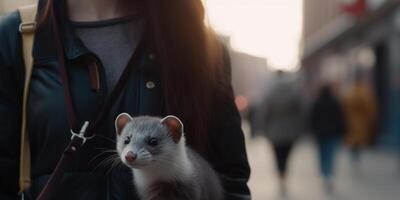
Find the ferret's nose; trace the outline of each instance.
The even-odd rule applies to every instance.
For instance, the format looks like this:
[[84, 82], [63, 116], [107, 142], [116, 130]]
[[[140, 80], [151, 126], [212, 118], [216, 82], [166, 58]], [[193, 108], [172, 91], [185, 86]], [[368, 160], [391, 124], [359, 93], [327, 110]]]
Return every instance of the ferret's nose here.
[[130, 163], [134, 162], [136, 160], [137, 156], [138, 155], [132, 152], [130, 150], [125, 156], [126, 161]]

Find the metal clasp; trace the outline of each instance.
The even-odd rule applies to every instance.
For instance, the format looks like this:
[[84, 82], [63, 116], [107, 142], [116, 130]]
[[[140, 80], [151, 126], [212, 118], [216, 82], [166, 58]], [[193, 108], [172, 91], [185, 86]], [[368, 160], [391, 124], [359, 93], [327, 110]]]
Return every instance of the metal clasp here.
[[35, 22], [27, 22], [25, 23], [21, 23], [19, 27], [19, 32], [22, 33], [31, 33], [35, 32], [37, 23]]
[[72, 135], [71, 138], [72, 141], [75, 137], [81, 138], [82, 140], [82, 145], [88, 140], [94, 138], [94, 135], [90, 137], [85, 137], [86, 129], [88, 128], [89, 124], [88, 120], [87, 122], [86, 120], [82, 127], [79, 133], [75, 133], [72, 129], [70, 130]]

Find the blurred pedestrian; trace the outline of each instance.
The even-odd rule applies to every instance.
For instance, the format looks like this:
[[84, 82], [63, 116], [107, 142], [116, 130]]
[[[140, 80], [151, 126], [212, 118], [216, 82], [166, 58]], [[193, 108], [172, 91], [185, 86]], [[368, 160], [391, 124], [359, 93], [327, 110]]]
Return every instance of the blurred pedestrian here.
[[288, 159], [294, 143], [301, 133], [303, 133], [305, 121], [302, 97], [301, 93], [295, 82], [291, 80], [289, 75], [282, 71], [278, 71], [275, 82], [264, 100], [263, 108], [265, 112], [265, 134], [266, 136], [272, 144], [276, 159], [277, 167], [280, 179], [281, 188], [281, 192], [284, 197], [286, 194], [286, 188], [285, 183]]
[[335, 160], [335, 156], [341, 140], [343, 135], [345, 131], [345, 122], [343, 109], [341, 104], [338, 99], [334, 94], [333, 89], [328, 85], [324, 85], [321, 89], [318, 96], [315, 101], [311, 109], [311, 128], [316, 138], [318, 146], [319, 154], [319, 161], [320, 171], [324, 181], [326, 191], [330, 194], [333, 190], [333, 180]]
[[351, 149], [353, 161], [358, 163], [360, 159], [360, 152], [362, 148], [369, 144], [373, 135], [375, 131], [377, 115], [377, 106], [375, 97], [371, 89], [367, 83], [366, 80], [365, 74], [360, 71], [356, 73], [355, 81], [354, 83], [347, 92], [345, 96], [345, 110], [348, 129], [346, 133], [346, 137], [345, 141], [346, 145]]

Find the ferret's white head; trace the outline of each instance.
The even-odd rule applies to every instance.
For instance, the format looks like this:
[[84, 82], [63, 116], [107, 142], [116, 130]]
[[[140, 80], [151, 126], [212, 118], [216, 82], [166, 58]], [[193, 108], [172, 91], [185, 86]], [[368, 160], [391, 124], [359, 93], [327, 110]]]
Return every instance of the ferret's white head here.
[[138, 169], [147, 167], [148, 166], [153, 166], [174, 162], [173, 160], [182, 149], [182, 145], [184, 145], [183, 132], [183, 124], [176, 116], [168, 116], [162, 119], [161, 118], [144, 116], [145, 117], [138, 117], [132, 118], [128, 113], [121, 113], [115, 121], [117, 137], [117, 151], [123, 163], [129, 167]]

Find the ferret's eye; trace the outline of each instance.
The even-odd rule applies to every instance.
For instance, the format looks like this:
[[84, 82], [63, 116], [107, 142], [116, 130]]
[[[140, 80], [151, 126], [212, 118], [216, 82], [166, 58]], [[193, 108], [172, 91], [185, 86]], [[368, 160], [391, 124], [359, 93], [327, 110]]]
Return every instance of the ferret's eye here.
[[147, 143], [149, 144], [147, 145], [154, 146], [158, 145], [158, 141], [157, 138], [150, 138]]
[[131, 139], [131, 137], [127, 137], [124, 141], [125, 146], [126, 145], [130, 143]]

